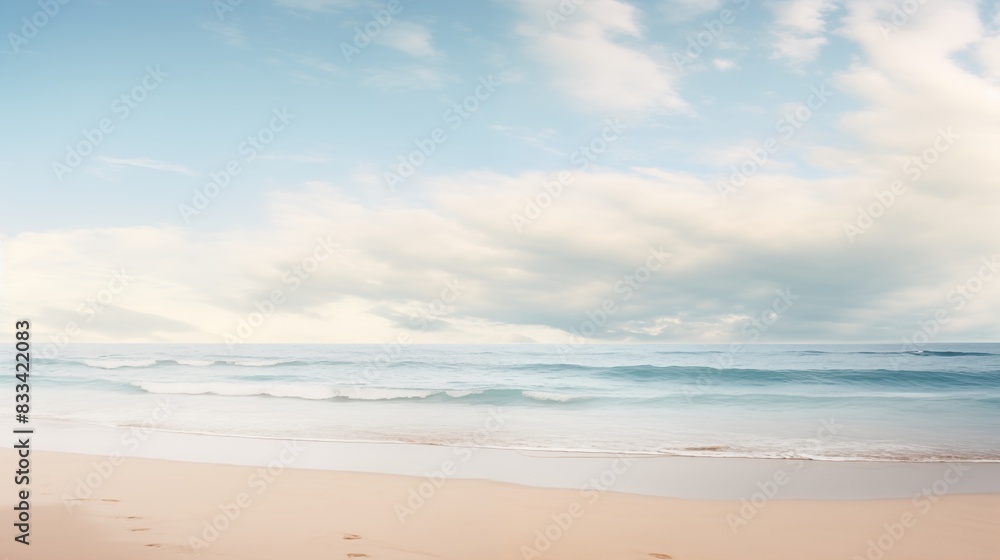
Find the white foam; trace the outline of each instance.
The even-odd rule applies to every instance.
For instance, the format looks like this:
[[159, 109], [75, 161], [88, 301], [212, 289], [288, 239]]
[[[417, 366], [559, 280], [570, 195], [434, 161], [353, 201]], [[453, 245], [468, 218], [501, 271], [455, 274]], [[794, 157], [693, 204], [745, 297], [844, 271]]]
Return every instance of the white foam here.
[[176, 361], [179, 365], [192, 366], [196, 366], [201, 367], [214, 365], [215, 361], [213, 360], [206, 360], [184, 359], [177, 359]]
[[581, 395], [573, 395], [536, 391], [521, 391], [524, 397], [542, 401], [548, 401], [567, 402], [581, 398]]
[[218, 382], [212, 383], [172, 383], [136, 381], [131, 384], [149, 393], [162, 394], [201, 395], [213, 394], [223, 396], [264, 396], [297, 398], [313, 400], [324, 400], [336, 398], [344, 398], [354, 400], [388, 400], [410, 398], [424, 398], [441, 392], [432, 390], [398, 389], [363, 387], [344, 387], [320, 384], [266, 384]]
[[253, 359], [251, 360], [236, 360], [232, 362], [234, 365], [250, 367], [265, 367], [277, 365], [284, 363], [288, 363], [294, 360], [268, 359]]
[[108, 359], [87, 359], [83, 360], [84, 364], [90, 367], [105, 369], [114, 369], [128, 367], [148, 367], [153, 366], [158, 362], [154, 359], [120, 359], [110, 358]]

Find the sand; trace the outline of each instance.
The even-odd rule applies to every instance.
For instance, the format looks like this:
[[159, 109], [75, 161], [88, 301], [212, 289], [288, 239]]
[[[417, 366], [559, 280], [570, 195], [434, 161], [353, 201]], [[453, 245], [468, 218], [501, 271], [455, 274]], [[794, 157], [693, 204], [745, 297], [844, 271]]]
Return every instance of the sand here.
[[[209, 559], [318, 559], [322, 558], [441, 559], [690, 559], [849, 560], [855, 558], [996, 560], [1000, 554], [1000, 494], [928, 495], [917, 499], [817, 500], [766, 499], [767, 479], [757, 501], [680, 499], [613, 492], [592, 486], [588, 490], [534, 487], [493, 481], [286, 468], [274, 462], [270, 468], [128, 457], [111, 462], [109, 457], [34, 450], [32, 457], [31, 546], [14, 543], [12, 528], [15, 491], [11, 476], [0, 486], [2, 537], [0, 553], [14, 559], [143, 559], [195, 557]], [[15, 465], [13, 450], [0, 450], [0, 465]]]

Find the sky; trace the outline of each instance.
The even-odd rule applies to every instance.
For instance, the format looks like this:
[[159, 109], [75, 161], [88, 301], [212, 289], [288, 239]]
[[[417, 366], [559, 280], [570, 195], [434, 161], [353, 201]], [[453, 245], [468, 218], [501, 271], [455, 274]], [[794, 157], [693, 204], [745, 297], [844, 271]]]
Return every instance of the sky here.
[[889, 342], [913, 349], [948, 341], [997, 341], [1000, 324], [1000, 3], [959, 0], [665, 0], [526, 0], [471, 2], [328, 0], [190, 1], [43, 0], [0, 4], [0, 102], [4, 115], [0, 149], [0, 321], [31, 320], [37, 337], [59, 349], [76, 342], [329, 343]]

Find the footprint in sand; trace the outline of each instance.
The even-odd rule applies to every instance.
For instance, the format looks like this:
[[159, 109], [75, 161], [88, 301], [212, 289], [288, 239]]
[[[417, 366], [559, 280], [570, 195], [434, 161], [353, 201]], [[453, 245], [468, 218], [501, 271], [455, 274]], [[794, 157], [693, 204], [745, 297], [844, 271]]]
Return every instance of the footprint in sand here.
[[348, 553], [346, 557], [351, 558], [368, 557], [368, 555], [363, 553]]
[[666, 554], [658, 553], [649, 553], [649, 557], [650, 556], [654, 558], [665, 560], [670, 559], [673, 557], [671, 556]]
[[155, 543], [153, 544], [147, 544], [144, 546], [149, 547], [159, 548], [163, 546], [164, 545]]
[[135, 532], [140, 531], [147, 531], [150, 529], [148, 528], [134, 528], [132, 529], [129, 530]]
[[362, 538], [359, 535], [355, 534], [345, 534], [343, 537], [344, 540], [353, 540]]

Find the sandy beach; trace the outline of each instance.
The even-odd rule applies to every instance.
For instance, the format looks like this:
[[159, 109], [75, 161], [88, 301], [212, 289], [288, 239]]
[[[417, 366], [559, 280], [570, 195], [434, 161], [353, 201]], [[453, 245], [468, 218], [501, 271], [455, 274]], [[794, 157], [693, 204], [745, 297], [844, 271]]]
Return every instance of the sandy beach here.
[[[227, 441], [237, 464], [177, 461], [112, 453], [92, 455], [40, 450], [32, 451], [30, 547], [15, 543], [8, 528], [0, 552], [13, 559], [128, 559], [196, 557], [209, 559], [346, 558], [421, 559], [717, 559], [991, 559], [1000, 558], [1000, 494], [995, 491], [997, 464], [858, 464], [810, 461], [753, 461], [719, 458], [597, 458], [589, 467], [582, 458], [562, 457], [568, 476], [581, 464], [591, 472], [590, 482], [569, 488], [544, 487], [538, 472], [521, 479], [532, 485], [471, 478], [483, 474], [475, 469], [462, 470], [461, 456], [441, 447], [427, 450], [441, 466], [422, 476], [300, 468], [349, 447], [273, 441], [252, 461], [245, 450], [263, 447], [261, 441], [156, 432], [142, 452], [153, 457], [182, 440], [195, 449], [215, 448], [221, 456]], [[857, 478], [904, 480], [904, 487], [865, 490], [872, 499], [795, 499], [809, 493], [810, 479], [792, 484], [800, 472], [822, 481], [825, 493], [838, 490], [827, 482], [838, 477], [844, 486], [866, 488]], [[713, 496], [712, 488], [745, 489], [728, 499], [691, 499], [617, 491], [638, 488], [651, 476], [651, 465], [694, 495]], [[552, 470], [552, 462], [506, 450], [482, 450], [491, 464], [505, 463], [497, 457], [517, 455], [538, 471]], [[5, 477], [0, 504], [11, 520], [16, 494], [12, 479]], [[385, 449], [370, 445], [366, 461], [386, 460]], [[0, 464], [13, 466], [17, 462], [12, 448], [0, 451]], [[397, 459], [421, 446], [395, 445]], [[86, 427], [64, 428], [61, 437], [93, 430]], [[914, 497], [885, 499], [878, 496], [910, 493]], [[512, 457], [503, 468], [518, 469]]]

